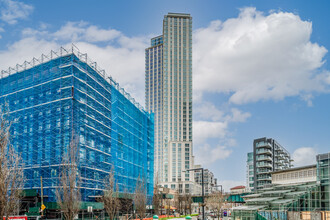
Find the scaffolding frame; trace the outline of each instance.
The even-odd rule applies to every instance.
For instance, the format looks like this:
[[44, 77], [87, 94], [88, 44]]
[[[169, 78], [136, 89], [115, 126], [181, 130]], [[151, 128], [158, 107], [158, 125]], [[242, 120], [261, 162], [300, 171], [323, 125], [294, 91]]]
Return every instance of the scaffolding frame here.
[[49, 202], [55, 201], [55, 191], [58, 186], [58, 179], [62, 158], [66, 152], [73, 135], [78, 139], [78, 168], [81, 179], [81, 187], [82, 201], [93, 201], [103, 193], [105, 177], [109, 174], [110, 170], [114, 169], [115, 179], [121, 192], [127, 191], [133, 193], [139, 175], [146, 180], [148, 198], [152, 198], [153, 188], [154, 132], [154, 122], [153, 115], [146, 112], [141, 105], [112, 78], [85, 54], [80, 52], [73, 43], [69, 50], [61, 47], [59, 51], [52, 51], [47, 55], [42, 54], [40, 58], [34, 58], [30, 61], [1, 72], [0, 85], [0, 105], [7, 105], [12, 125], [11, 130], [11, 143], [22, 158], [25, 174], [25, 189], [40, 189], [40, 177], [42, 175], [45, 200]]

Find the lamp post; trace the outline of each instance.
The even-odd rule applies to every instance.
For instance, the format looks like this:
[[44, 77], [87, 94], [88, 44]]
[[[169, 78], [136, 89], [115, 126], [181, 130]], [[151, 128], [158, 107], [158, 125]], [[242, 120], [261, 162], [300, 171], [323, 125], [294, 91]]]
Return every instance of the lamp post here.
[[181, 172], [192, 171], [201, 170], [202, 172], [202, 214], [203, 220], [205, 220], [205, 211], [204, 207], [205, 209], [204, 198], [204, 168], [196, 168], [192, 169], [188, 169], [184, 171]]

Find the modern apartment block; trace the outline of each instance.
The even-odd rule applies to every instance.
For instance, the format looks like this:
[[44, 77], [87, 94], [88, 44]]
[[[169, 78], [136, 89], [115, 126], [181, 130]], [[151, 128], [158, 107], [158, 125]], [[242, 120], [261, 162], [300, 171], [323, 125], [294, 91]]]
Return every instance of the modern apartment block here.
[[[204, 180], [203, 178], [204, 184], [204, 194], [207, 195], [208, 195], [216, 191], [218, 191], [217, 180], [214, 176], [214, 174], [208, 169], [204, 169], [203, 174], [204, 172]], [[194, 172], [195, 182], [199, 184], [200, 185], [202, 185], [202, 171], [200, 170], [195, 170]], [[195, 165], [195, 168], [201, 168], [201, 166], [199, 165]]]
[[321, 209], [324, 210], [329, 211], [330, 209], [330, 153], [324, 153], [326, 154], [321, 154], [317, 155], [316, 159], [317, 161], [317, 180], [321, 187]]
[[163, 31], [162, 35], [152, 38], [150, 47], [145, 50], [145, 87], [146, 107], [147, 111], [154, 113], [155, 125], [155, 175], [159, 184], [167, 187], [192, 192], [194, 181], [193, 172], [181, 172], [193, 167], [192, 126], [192, 18], [189, 14], [173, 13], [169, 13], [164, 16], [163, 25]]
[[104, 180], [113, 168], [116, 182], [120, 191], [134, 192], [138, 176], [143, 177], [146, 181], [148, 197], [152, 197], [153, 192], [154, 130], [153, 116], [148, 113], [123, 89], [110, 77], [106, 77], [104, 70], [99, 69], [96, 63], [91, 61], [86, 55], [80, 52], [73, 46], [70, 50], [61, 49], [33, 60], [1, 72], [0, 87], [0, 107], [7, 103], [10, 117], [12, 121], [11, 132], [11, 143], [22, 157], [24, 165], [25, 177], [25, 189], [38, 189], [40, 194], [40, 179], [42, 175], [45, 202], [55, 202], [55, 190], [59, 185], [59, 176], [62, 164], [62, 158], [68, 150], [71, 139], [77, 139], [78, 172], [80, 177], [80, 188], [83, 201], [95, 201], [95, 198], [103, 194]]
[[290, 155], [286, 149], [279, 144], [275, 139], [269, 138], [264, 137], [264, 138], [255, 139], [253, 143], [253, 156], [254, 178], [254, 190], [262, 189], [264, 185], [271, 184], [272, 181], [271, 176], [271, 172], [287, 169], [291, 167], [291, 163], [292, 161]]
[[247, 152], [247, 157], [246, 174], [246, 191], [253, 191], [254, 187], [254, 174], [253, 157], [253, 152], [249, 152], [248, 154]]

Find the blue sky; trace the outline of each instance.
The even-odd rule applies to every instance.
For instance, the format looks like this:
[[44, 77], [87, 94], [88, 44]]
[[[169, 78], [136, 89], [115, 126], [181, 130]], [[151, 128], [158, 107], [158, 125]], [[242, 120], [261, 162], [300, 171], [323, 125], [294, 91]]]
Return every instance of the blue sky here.
[[315, 154], [329, 152], [330, 146], [329, 136], [330, 126], [330, 73], [329, 54], [330, 42], [329, 13], [330, 3], [325, 0], [316, 2], [305, 0], [288, 1], [272, 0], [249, 1], [243, 0], [228, 1], [212, 0], [148, 1], [144, 0], [136, 1], [77, 1], [46, 1], [42, 0], [26, 1], [0, 0], [0, 69], [5, 69], [9, 67], [57, 49], [61, 46], [68, 46], [73, 42], [78, 46], [81, 52], [86, 53], [112, 76], [144, 106], [144, 49], [148, 46], [150, 37], [161, 34], [163, 16], [169, 12], [177, 12], [190, 13], [193, 18], [193, 29], [194, 125], [194, 151], [197, 162], [212, 170], [226, 189], [239, 184], [245, 184], [245, 169], [246, 153], [252, 150], [253, 139], [266, 136], [274, 138], [290, 151], [295, 160], [296, 166], [314, 162]]

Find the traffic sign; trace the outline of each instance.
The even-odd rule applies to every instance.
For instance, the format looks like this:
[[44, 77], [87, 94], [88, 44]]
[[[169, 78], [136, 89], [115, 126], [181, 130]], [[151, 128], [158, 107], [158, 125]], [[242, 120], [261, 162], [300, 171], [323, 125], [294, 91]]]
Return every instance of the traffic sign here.
[[46, 207], [43, 203], [41, 206], [42, 211], [43, 210], [47, 208]]

